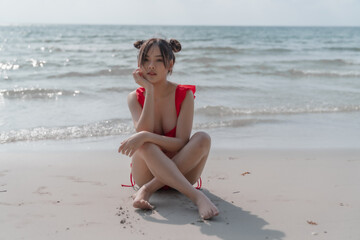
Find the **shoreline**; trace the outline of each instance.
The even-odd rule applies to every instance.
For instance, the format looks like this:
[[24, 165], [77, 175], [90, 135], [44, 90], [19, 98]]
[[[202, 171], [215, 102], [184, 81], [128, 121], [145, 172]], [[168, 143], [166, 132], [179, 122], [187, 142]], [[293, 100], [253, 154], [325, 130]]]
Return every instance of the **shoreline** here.
[[356, 239], [360, 234], [356, 224], [360, 221], [360, 195], [358, 191], [360, 184], [360, 149], [312, 149], [284, 149], [277, 150], [257, 149], [239, 150], [219, 149], [213, 148], [202, 176], [204, 193], [216, 204], [221, 214], [210, 221], [200, 221], [196, 208], [186, 197], [175, 191], [162, 191], [155, 193], [150, 200], [157, 208], [153, 211], [143, 211], [132, 209], [130, 196], [135, 192], [132, 188], [122, 188], [120, 184], [129, 184], [130, 158], [108, 150], [72, 151], [0, 152], [0, 223], [1, 227], [0, 238], [9, 239], [62, 239], [66, 238], [91, 239], [112, 239], [120, 237], [142, 239], [182, 239], [187, 238], [210, 239]]

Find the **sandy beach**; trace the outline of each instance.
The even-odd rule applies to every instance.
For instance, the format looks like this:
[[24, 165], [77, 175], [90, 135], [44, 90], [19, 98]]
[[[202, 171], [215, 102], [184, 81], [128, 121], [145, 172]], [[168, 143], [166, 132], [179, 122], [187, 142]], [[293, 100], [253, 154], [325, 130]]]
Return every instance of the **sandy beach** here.
[[194, 205], [185, 197], [175, 191], [159, 191], [151, 199], [151, 203], [157, 207], [152, 211], [133, 210], [131, 203], [132, 188], [124, 188], [120, 185], [129, 183], [129, 159], [113, 151], [68, 151], [4, 152], [0, 154], [0, 239], [169, 239], [290, 239], [294, 240], [315, 239], [359, 239], [360, 233], [358, 226], [360, 219], [360, 149], [274, 150], [235, 150], [213, 149], [203, 176], [203, 191], [216, 204], [220, 211], [220, 215], [209, 221], [201, 221]]

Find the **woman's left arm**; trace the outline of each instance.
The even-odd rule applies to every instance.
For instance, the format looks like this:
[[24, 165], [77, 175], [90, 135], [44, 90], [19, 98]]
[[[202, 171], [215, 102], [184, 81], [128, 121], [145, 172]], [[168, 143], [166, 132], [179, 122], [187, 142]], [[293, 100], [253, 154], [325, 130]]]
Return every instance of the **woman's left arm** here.
[[123, 142], [122, 141], [121, 145], [118, 151], [131, 157], [140, 146], [146, 142], [150, 142], [156, 144], [162, 149], [169, 152], [177, 152], [185, 146], [188, 142], [191, 134], [193, 121], [194, 111], [194, 96], [192, 91], [187, 91], [186, 97], [182, 103], [181, 109], [177, 120], [176, 133], [176, 137], [168, 137], [145, 131], [139, 132]]

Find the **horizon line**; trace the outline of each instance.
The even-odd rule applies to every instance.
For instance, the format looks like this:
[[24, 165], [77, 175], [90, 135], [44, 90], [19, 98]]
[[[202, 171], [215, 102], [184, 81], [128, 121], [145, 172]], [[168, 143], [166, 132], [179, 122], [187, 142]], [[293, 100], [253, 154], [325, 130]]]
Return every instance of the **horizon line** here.
[[83, 26], [138, 26], [171, 27], [360, 27], [360, 25], [254, 25], [225, 25], [221, 24], [217, 25], [209, 24], [204, 25], [198, 24], [130, 24], [110, 23], [0, 23], [0, 26], [17, 26], [48, 25], [56, 25]]

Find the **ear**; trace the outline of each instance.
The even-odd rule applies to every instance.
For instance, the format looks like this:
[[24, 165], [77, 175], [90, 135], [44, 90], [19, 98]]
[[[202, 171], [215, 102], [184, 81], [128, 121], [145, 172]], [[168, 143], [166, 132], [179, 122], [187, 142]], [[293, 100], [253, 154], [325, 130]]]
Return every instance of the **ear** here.
[[171, 72], [174, 64], [173, 60], [171, 60], [169, 66], [169, 71]]

